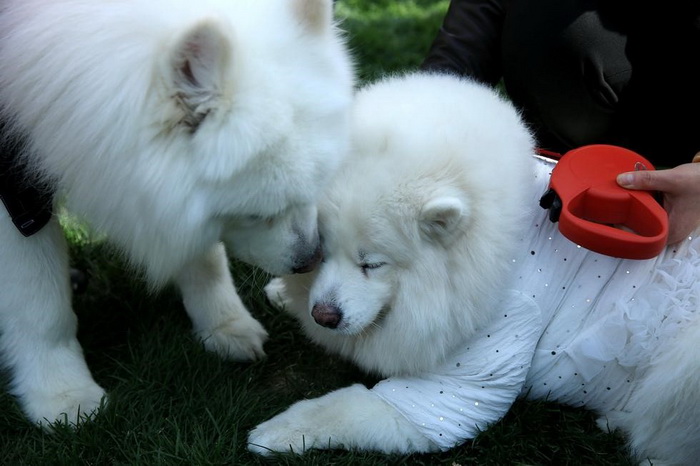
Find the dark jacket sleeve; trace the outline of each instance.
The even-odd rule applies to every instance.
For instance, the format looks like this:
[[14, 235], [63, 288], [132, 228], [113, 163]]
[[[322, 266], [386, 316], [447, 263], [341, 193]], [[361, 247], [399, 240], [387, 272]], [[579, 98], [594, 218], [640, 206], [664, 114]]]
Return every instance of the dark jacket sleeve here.
[[442, 25], [421, 67], [424, 70], [447, 72], [471, 77], [479, 81], [492, 85], [497, 84], [501, 77], [501, 36], [505, 6], [505, 0], [452, 0], [450, 4]]

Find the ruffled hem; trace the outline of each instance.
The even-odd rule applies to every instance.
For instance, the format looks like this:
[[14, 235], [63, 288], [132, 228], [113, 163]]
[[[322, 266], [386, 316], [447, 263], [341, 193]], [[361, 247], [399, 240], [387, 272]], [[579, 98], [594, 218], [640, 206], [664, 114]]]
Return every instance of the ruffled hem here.
[[659, 257], [649, 282], [640, 289], [630, 301], [616, 303], [613, 313], [621, 318], [628, 335], [628, 342], [624, 349], [616, 358], [621, 365], [637, 367], [637, 371], [644, 370], [657, 356], [662, 343], [672, 340], [692, 320], [696, 318], [700, 302], [700, 237], [692, 237], [680, 244], [668, 248], [664, 255]]
[[[605, 409], [622, 406], [636, 383], [666, 344], [673, 340], [690, 321], [697, 319], [700, 305], [700, 237], [694, 236], [666, 249], [657, 258], [646, 260], [623, 260], [600, 255], [577, 246], [562, 236], [542, 213], [534, 219], [529, 232], [523, 240], [524, 254], [513, 261], [519, 263], [518, 288], [527, 292], [539, 303], [547, 326], [540, 340], [526, 386], [534, 397], [544, 396], [577, 406], [585, 405]], [[542, 183], [547, 182], [550, 166], [544, 165], [538, 177]]]

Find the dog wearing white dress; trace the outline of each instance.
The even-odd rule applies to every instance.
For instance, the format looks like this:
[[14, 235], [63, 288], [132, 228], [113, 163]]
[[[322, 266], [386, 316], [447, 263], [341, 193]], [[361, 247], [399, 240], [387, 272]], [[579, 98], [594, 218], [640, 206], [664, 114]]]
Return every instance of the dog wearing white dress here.
[[312, 400], [303, 400], [255, 428], [249, 435], [249, 449], [261, 454], [319, 448], [340, 448], [406, 453], [446, 450], [473, 437], [500, 419], [518, 397], [547, 399], [596, 411], [604, 429], [619, 429], [628, 437], [631, 453], [641, 461], [650, 459], [656, 464], [695, 464], [700, 455], [700, 312], [700, 237], [669, 247], [654, 259], [640, 261], [615, 259], [583, 249], [562, 236], [537, 201], [547, 189], [552, 163], [533, 158], [533, 142], [514, 108], [487, 88], [455, 77], [417, 74], [387, 79], [363, 89], [355, 99], [352, 153], [319, 207], [320, 230], [324, 241], [325, 262], [310, 275], [274, 279], [266, 289], [272, 302], [294, 315], [312, 341], [386, 379], [369, 388], [357, 384]]

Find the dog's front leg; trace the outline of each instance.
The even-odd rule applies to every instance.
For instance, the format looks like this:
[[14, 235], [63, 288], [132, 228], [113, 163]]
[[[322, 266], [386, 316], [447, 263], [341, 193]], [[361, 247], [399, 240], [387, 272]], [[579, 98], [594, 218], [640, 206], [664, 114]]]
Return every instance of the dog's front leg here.
[[223, 244], [217, 244], [203, 256], [189, 263], [178, 276], [176, 280], [181, 290], [185, 307], [192, 321], [195, 335], [201, 339], [206, 349], [215, 352], [228, 359], [239, 361], [255, 360], [264, 356], [263, 345], [268, 335], [262, 325], [251, 316], [236, 291], [228, 266], [228, 260]]
[[11, 390], [18, 398], [27, 416], [34, 422], [41, 423], [60, 421], [75, 423], [94, 413], [100, 406], [105, 391], [92, 379], [77, 338], [77, 318], [72, 310], [67, 246], [60, 226], [55, 218], [35, 235], [25, 238], [15, 229], [4, 208], [0, 203], [0, 238], [4, 238], [0, 250], [0, 344], [4, 360], [11, 372]]
[[316, 399], [299, 401], [282, 413], [259, 425], [248, 436], [248, 450], [263, 455], [280, 452], [301, 454], [310, 449], [331, 449], [366, 450], [387, 453], [410, 453], [436, 451], [438, 447], [417, 430], [408, 420], [391, 406], [362, 385], [357, 384], [333, 392]]

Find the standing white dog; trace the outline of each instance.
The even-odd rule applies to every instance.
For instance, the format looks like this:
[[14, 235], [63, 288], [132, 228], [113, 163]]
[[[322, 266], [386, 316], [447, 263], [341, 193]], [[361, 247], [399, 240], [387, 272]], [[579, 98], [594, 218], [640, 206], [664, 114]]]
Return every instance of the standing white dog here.
[[351, 360], [364, 369], [388, 377], [370, 389], [357, 384], [313, 400], [301, 401], [250, 432], [249, 449], [262, 454], [318, 448], [343, 448], [405, 453], [445, 450], [472, 438], [504, 415], [518, 396], [553, 400], [598, 412], [602, 428], [620, 428], [628, 437], [632, 454], [670, 464], [695, 464], [700, 456], [700, 311], [700, 238], [692, 238], [647, 261], [621, 260], [587, 251], [564, 238], [536, 202], [547, 189], [552, 164], [534, 160], [531, 138], [512, 107], [484, 87], [452, 77], [418, 75], [386, 80], [365, 89], [358, 94], [354, 112], [353, 152], [319, 208], [319, 224], [324, 243], [324, 263], [310, 275], [275, 279], [266, 289], [271, 300], [297, 317], [312, 341]]
[[[154, 287], [175, 279], [196, 332], [208, 349], [235, 360], [251, 360], [262, 355], [266, 331], [247, 311], [233, 286], [222, 241], [233, 256], [277, 274], [309, 270], [321, 258], [316, 219], [316, 197], [346, 151], [349, 107], [353, 88], [352, 67], [344, 45], [332, 22], [332, 0], [1, 0], [0, 5], [0, 119], [5, 125], [6, 148], [11, 140], [26, 141], [16, 162], [29, 183], [48, 185], [67, 208], [108, 236], [134, 264], [143, 268]], [[56, 219], [36, 234], [25, 239], [13, 225], [7, 210], [0, 205], [0, 348], [12, 375], [11, 388], [32, 421], [76, 420], [98, 408], [105, 391], [92, 379], [76, 337], [76, 319], [72, 311], [66, 244]]]

